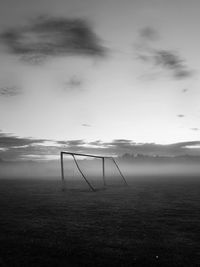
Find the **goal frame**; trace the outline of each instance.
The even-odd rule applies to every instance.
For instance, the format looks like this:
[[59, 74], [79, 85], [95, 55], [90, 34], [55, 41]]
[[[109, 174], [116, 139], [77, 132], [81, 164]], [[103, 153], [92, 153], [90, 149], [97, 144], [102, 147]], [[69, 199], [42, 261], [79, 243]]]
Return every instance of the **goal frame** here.
[[62, 151], [60, 152], [61, 170], [61, 179], [64, 184], [65, 179], [64, 178], [64, 164], [63, 159], [64, 161], [64, 155], [68, 155], [72, 156], [72, 157], [79, 172], [92, 191], [95, 191], [95, 189], [88, 180], [85, 175], [82, 171], [80, 167], [76, 158], [76, 156], [81, 156], [88, 157], [97, 158], [102, 160], [102, 176], [104, 188], [106, 186], [105, 173], [105, 159], [109, 159], [112, 160], [117, 169], [119, 173], [122, 178], [125, 185], [128, 185], [125, 178], [120, 169], [114, 158], [115, 157], [107, 156], [102, 156], [90, 154], [78, 153], [66, 151]]

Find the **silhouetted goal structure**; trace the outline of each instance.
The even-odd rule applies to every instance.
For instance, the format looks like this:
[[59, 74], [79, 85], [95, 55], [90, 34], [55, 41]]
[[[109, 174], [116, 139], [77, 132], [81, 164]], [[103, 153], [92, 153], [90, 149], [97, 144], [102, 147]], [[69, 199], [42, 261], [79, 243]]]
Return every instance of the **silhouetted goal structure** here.
[[81, 169], [76, 157], [79, 156], [83, 157], [87, 157], [101, 159], [102, 161], [102, 173], [103, 185], [106, 186], [105, 166], [105, 160], [107, 159], [112, 160], [115, 166], [123, 181], [125, 185], [128, 185], [125, 178], [120, 169], [114, 158], [115, 157], [101, 156], [89, 154], [75, 153], [73, 152], [63, 151], [60, 153], [61, 167], [61, 178], [64, 183], [64, 163], [63, 158], [64, 160], [64, 155], [68, 155], [72, 157], [79, 172], [92, 191], [95, 191], [95, 189], [91, 184]]

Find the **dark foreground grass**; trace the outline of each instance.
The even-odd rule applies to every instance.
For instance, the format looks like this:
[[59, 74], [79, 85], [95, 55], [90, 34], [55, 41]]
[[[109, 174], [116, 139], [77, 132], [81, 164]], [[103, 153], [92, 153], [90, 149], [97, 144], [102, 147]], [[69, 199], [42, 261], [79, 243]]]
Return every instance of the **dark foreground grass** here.
[[87, 188], [62, 191], [60, 180], [38, 180], [30, 179], [0, 180], [0, 266], [49, 266], [98, 266], [149, 266], [200, 266], [200, 178], [170, 178], [164, 177], [153, 179], [151, 177], [129, 180], [130, 187], [109, 187], [105, 190], [100, 190], [91, 193]]

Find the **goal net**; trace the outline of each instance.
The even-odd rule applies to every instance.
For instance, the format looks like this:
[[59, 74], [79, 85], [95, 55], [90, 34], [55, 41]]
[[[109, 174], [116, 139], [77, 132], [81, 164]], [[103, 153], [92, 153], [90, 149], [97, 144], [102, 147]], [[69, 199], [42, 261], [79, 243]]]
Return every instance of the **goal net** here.
[[126, 180], [119, 167], [114, 157], [102, 156], [94, 155], [90, 154], [76, 153], [64, 151], [60, 152], [61, 170], [61, 177], [64, 187], [67, 181], [68, 185], [77, 183], [77, 184], [85, 182], [89, 188], [93, 191], [95, 191], [94, 183], [96, 186], [100, 182], [105, 187], [108, 183], [108, 178], [111, 177], [114, 179], [116, 173], [123, 183], [123, 184], [127, 185]]

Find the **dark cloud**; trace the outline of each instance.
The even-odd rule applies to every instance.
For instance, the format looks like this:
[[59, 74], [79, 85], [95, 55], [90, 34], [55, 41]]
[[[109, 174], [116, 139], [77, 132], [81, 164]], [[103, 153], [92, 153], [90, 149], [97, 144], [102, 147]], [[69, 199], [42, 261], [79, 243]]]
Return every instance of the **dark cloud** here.
[[[196, 155], [196, 154], [200, 155], [200, 151], [197, 151], [195, 147], [199, 146], [200, 145], [200, 141], [186, 142], [171, 144], [164, 145], [152, 143], [136, 143], [130, 140], [123, 139], [121, 140], [115, 140], [111, 142], [108, 143], [98, 142], [100, 148], [103, 147], [103, 149], [100, 149], [101, 153], [115, 155], [122, 155], [126, 153], [135, 154], [135, 155], [140, 154], [152, 156], [158, 155], [159, 156], [168, 156], [191, 155]], [[96, 151], [98, 151], [97, 148]]]
[[103, 155], [122, 155], [126, 153], [133, 154], [135, 155], [140, 154], [152, 156], [158, 155], [159, 156], [170, 156], [170, 157], [182, 155], [196, 155], [196, 154], [200, 155], [200, 151], [198, 152], [195, 147], [200, 145], [200, 141], [186, 142], [171, 144], [164, 145], [152, 143], [136, 143], [130, 140], [122, 139], [118, 139], [111, 142], [103, 142], [99, 140], [87, 143], [82, 140], [77, 142], [70, 141], [72, 145], [68, 142], [64, 142], [68, 144], [66, 148], [67, 151], [71, 151], [83, 153], [89, 153]]
[[193, 76], [194, 72], [188, 68], [184, 59], [175, 51], [167, 49], [163, 49], [155, 48], [156, 47], [148, 42], [151, 41], [155, 41], [159, 40], [159, 35], [156, 30], [150, 27], [147, 27], [139, 31], [139, 39], [136, 45], [135, 44], [135, 48], [137, 55], [138, 60], [142, 61], [143, 63], [147, 63], [156, 68], [159, 68], [163, 70], [168, 71], [172, 75], [174, 79], [184, 79], [189, 78]]
[[169, 70], [172, 71], [173, 76], [176, 78], [187, 78], [191, 76], [192, 76], [193, 72], [187, 68], [187, 67], [184, 62], [184, 60], [180, 58], [180, 57], [176, 52], [167, 50], [154, 50], [154, 52], [152, 54], [152, 63], [156, 63], [154, 64], [157, 65]]
[[20, 89], [21, 88], [19, 88], [15, 86], [6, 86], [4, 87], [0, 87], [0, 96], [1, 96], [9, 97], [16, 96], [22, 93]]
[[85, 123], [81, 125], [84, 127], [91, 127], [91, 125], [89, 124], [85, 124]]
[[2, 148], [17, 147], [30, 145], [36, 143], [42, 143], [46, 141], [48, 140], [42, 139], [25, 138], [17, 137], [19, 136], [14, 136], [10, 134], [0, 132], [0, 148]]
[[47, 17], [39, 17], [28, 25], [21, 27], [5, 30], [1, 35], [1, 41], [8, 47], [10, 52], [20, 56], [24, 59], [30, 61], [34, 61], [37, 63], [42, 61], [48, 57], [57, 56], [75, 55], [98, 56], [102, 57], [106, 54], [106, 49], [102, 46], [100, 41], [96, 34], [93, 31], [88, 22], [82, 19], [53, 18]]
[[184, 61], [176, 52], [168, 50], [149, 49], [145, 51], [140, 50], [137, 58], [142, 62], [150, 64], [155, 67], [159, 67], [164, 70], [169, 71], [175, 79], [182, 79], [191, 77], [194, 74], [192, 70], [189, 70]]
[[[159, 156], [166, 156], [193, 155], [200, 155], [200, 141], [183, 142], [179, 143], [163, 145], [159, 144], [151, 143], [136, 143], [130, 140], [122, 139], [117, 139], [110, 142], [103, 142], [99, 140], [91, 142], [86, 142], [83, 140], [55, 141], [42, 139], [24, 138], [14, 136], [0, 132], [0, 158], [5, 161], [16, 160], [44, 159], [50, 156], [54, 156], [59, 157], [61, 151], [66, 151], [82, 153], [88, 153], [100, 155], [105, 155], [110, 156], [115, 155], [120, 156], [126, 153], [133, 154], [135, 155], [140, 154], [152, 156], [158, 155]], [[197, 127], [192, 129], [198, 129]]]
[[40, 154], [36, 148], [38, 148], [48, 140], [43, 139], [25, 138], [20, 137], [5, 133], [0, 132], [0, 157], [7, 160], [16, 160], [21, 158], [21, 157], [36, 153], [36, 154]]
[[163, 145], [159, 144], [151, 143], [135, 143], [129, 140], [115, 140], [112, 142], [108, 143], [104, 143], [100, 144], [103, 145], [108, 148], [106, 152], [108, 153], [108, 151], [112, 154], [121, 155], [125, 153], [135, 154], [140, 154], [152, 156], [158, 155], [161, 156], [171, 156], [188, 155], [192, 155], [196, 154], [200, 155], [200, 150], [199, 152], [195, 150], [194, 152], [194, 147], [200, 146], [200, 141], [183, 142], [179, 143]]
[[177, 115], [177, 117], [182, 118], [186, 116], [182, 114], [178, 114], [180, 115]]
[[86, 143], [82, 140], [60, 141], [55, 141], [47, 139], [24, 138], [5, 133], [0, 132], [0, 158], [4, 161], [9, 161], [32, 160], [37, 159], [35, 160], [45, 159], [49, 156], [55, 156], [59, 157], [60, 151], [64, 150], [75, 151], [80, 151], [82, 145]]
[[69, 146], [76, 146], [83, 145], [85, 143], [84, 140], [80, 139], [76, 140], [72, 140], [66, 141], [58, 141], [57, 143], [62, 145]]

